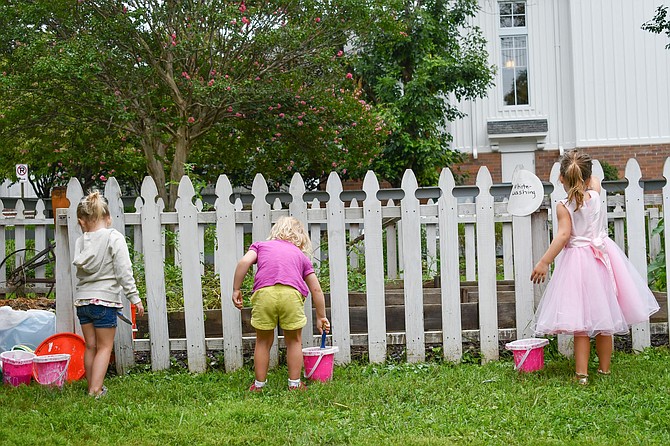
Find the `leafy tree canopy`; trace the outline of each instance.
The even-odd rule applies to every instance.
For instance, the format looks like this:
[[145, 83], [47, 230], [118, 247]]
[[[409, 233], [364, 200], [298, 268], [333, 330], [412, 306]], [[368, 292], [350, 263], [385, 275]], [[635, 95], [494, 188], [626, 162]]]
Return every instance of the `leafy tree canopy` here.
[[[668, 16], [668, 5], [662, 5], [657, 8], [656, 13], [653, 19], [647, 22], [642, 25], [642, 29], [657, 34], [665, 33], [670, 39], [670, 19]], [[666, 44], [666, 49], [670, 49], [670, 43]]]
[[[28, 2], [7, 0], [0, 7], [0, 62], [2, 66], [0, 112], [0, 152], [11, 156], [16, 146], [35, 153], [37, 158], [48, 152], [41, 174], [48, 174], [56, 159], [65, 166], [71, 153], [79, 170], [100, 179], [99, 162], [104, 159], [128, 161], [136, 171], [143, 165], [155, 180], [169, 208], [175, 203], [177, 185], [187, 161], [199, 159], [204, 170], [230, 172], [242, 183], [249, 181], [252, 170], [272, 167], [269, 177], [281, 183], [292, 169], [318, 176], [336, 166], [340, 171], [362, 169], [378, 151], [379, 143], [385, 136], [384, 125], [377, 115], [356, 97], [356, 87], [339, 52], [347, 40], [346, 30], [363, 19], [369, 9], [360, 1], [347, 0], [211, 1], [188, 2], [182, 1], [45, 0]], [[141, 151], [142, 163], [135, 163], [137, 150]], [[66, 151], [65, 157], [53, 157]]]
[[355, 73], [363, 89], [365, 99], [375, 105], [383, 105], [387, 108], [396, 127], [384, 147], [382, 155], [374, 165], [375, 171], [395, 185], [399, 185], [405, 169], [412, 168], [421, 184], [436, 184], [440, 168], [462, 160], [462, 155], [448, 147], [451, 137], [446, 128], [447, 121], [453, 121], [463, 116], [457, 107], [457, 100], [472, 99], [484, 96], [493, 79], [494, 67], [488, 65], [484, 40], [479, 29], [471, 25], [471, 20], [478, 10], [477, 0], [414, 0], [390, 0], [372, 13], [373, 23], [360, 33], [355, 42], [358, 56], [354, 64]]

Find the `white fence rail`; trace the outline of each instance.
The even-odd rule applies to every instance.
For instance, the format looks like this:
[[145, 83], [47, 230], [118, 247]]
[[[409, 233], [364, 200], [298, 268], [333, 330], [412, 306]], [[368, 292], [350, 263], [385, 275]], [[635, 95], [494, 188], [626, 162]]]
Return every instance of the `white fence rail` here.
[[[393, 200], [384, 199], [375, 174], [369, 171], [363, 183], [364, 200], [344, 200], [342, 184], [336, 173], [331, 174], [326, 185], [327, 203], [306, 198], [305, 184], [297, 173], [288, 188], [290, 200], [269, 202], [266, 181], [258, 174], [253, 184], [251, 206], [243, 206], [239, 198], [232, 202], [233, 190], [225, 174], [216, 183], [216, 200], [211, 210], [204, 210], [188, 177], [181, 178], [175, 212], [166, 212], [152, 179], [145, 178], [133, 212], [124, 212], [119, 186], [113, 178], [108, 181], [104, 192], [110, 203], [115, 228], [131, 237], [135, 251], [143, 253], [149, 339], [132, 339], [131, 327], [120, 323], [116, 342], [117, 365], [122, 372], [133, 364], [133, 351], [150, 351], [152, 369], [168, 369], [171, 350], [187, 350], [189, 370], [197, 373], [206, 370], [206, 350], [223, 350], [226, 370], [234, 370], [242, 366], [243, 353], [251, 347], [254, 338], [243, 333], [242, 315], [230, 302], [234, 267], [249, 243], [248, 233], [252, 242], [266, 238], [273, 222], [283, 215], [294, 215], [306, 224], [316, 248], [315, 259], [328, 259], [332, 344], [339, 346], [336, 362], [349, 363], [353, 347], [365, 347], [372, 362], [385, 361], [388, 345], [405, 345], [408, 361], [424, 361], [427, 344], [441, 344], [445, 359], [456, 362], [461, 359], [464, 340], [480, 342], [483, 361], [496, 360], [501, 341], [532, 335], [533, 313], [544, 286], [533, 285], [529, 280], [531, 268], [549, 243], [547, 208], [528, 217], [513, 217], [506, 213], [506, 202], [493, 199], [491, 176], [485, 167], [477, 175], [478, 194], [474, 200], [456, 198], [454, 177], [449, 169], [442, 170], [437, 201], [417, 198], [418, 185], [412, 171], [407, 171], [402, 182], [402, 198]], [[614, 241], [624, 248], [640, 272], [646, 275], [648, 253], [655, 254], [670, 243], [667, 230], [662, 238], [649, 235], [660, 219], [670, 215], [670, 186], [664, 186], [662, 200], [642, 191], [638, 162], [631, 159], [625, 172], [629, 183], [624, 196], [605, 196]], [[79, 331], [72, 305], [73, 270], [70, 262], [74, 241], [81, 233], [76, 221], [76, 205], [85, 193], [76, 180], [70, 182], [67, 193], [71, 208], [59, 212], [55, 233], [57, 262], [56, 272], [57, 324], [59, 331]], [[176, 258], [183, 273], [185, 338], [169, 338], [164, 269], [166, 227], [178, 232], [179, 249]], [[222, 337], [206, 337], [201, 279], [203, 269], [205, 227], [214, 228], [217, 241], [212, 260], [220, 281]], [[0, 252], [5, 252], [7, 236], [12, 231], [15, 247], [25, 246], [25, 228], [35, 227], [35, 244], [51, 221], [44, 218], [43, 203], [33, 218], [26, 218], [20, 200], [14, 217], [0, 216]], [[347, 272], [364, 262], [366, 333], [353, 333], [351, 322], [352, 307]], [[387, 330], [388, 291], [384, 279], [403, 278], [404, 331]], [[477, 329], [463, 329], [461, 277], [477, 283]], [[499, 306], [507, 297], [497, 295], [501, 278], [514, 283], [513, 304], [515, 328], [499, 328]], [[651, 333], [667, 333], [667, 322], [636, 325], [632, 332], [635, 350], [649, 346]], [[565, 194], [554, 168], [550, 180], [554, 187], [551, 197], [551, 210]], [[424, 286], [426, 275], [439, 277], [439, 295], [431, 301]], [[304, 331], [304, 345], [315, 345], [311, 306], [307, 304], [308, 326]], [[426, 330], [425, 320], [440, 317], [442, 328]], [[359, 250], [349, 250], [353, 240], [362, 235]], [[666, 161], [664, 176], [670, 180], [670, 161]], [[6, 278], [5, 268], [0, 269], [0, 283]], [[440, 307], [439, 315], [423, 311]], [[278, 358], [276, 347], [271, 356], [274, 364]], [[594, 172], [603, 175], [598, 162]]]

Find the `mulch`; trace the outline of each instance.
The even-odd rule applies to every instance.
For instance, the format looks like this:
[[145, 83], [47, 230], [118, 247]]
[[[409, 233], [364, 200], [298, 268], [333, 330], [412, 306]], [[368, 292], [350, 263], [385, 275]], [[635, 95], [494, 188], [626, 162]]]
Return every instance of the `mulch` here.
[[54, 299], [38, 298], [24, 298], [19, 297], [11, 299], [0, 299], [0, 306], [8, 306], [15, 310], [27, 310], [31, 309], [48, 310], [55, 310], [56, 306], [56, 303]]

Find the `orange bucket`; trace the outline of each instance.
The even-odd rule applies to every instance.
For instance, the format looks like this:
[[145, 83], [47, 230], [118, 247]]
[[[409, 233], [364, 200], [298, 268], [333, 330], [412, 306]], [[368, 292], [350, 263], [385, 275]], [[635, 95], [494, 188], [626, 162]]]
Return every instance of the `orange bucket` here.
[[62, 333], [58, 333], [47, 338], [39, 345], [35, 351], [36, 356], [63, 354], [70, 354], [70, 359], [69, 366], [67, 370], [67, 382], [78, 380], [84, 377], [85, 373], [84, 361], [85, 341], [83, 337], [78, 334], [67, 332]]

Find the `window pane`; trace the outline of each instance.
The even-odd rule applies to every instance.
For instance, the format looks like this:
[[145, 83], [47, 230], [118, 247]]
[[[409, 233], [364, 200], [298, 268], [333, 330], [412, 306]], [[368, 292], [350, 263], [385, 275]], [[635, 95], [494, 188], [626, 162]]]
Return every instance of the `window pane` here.
[[517, 15], [525, 15], [525, 2], [515, 2], [514, 5], [514, 14]]
[[528, 105], [528, 79], [526, 70], [518, 70], [516, 80], [516, 89], [517, 105]]
[[527, 53], [526, 49], [517, 49], [516, 52], [515, 65], [518, 67], [523, 67], [527, 66]]
[[502, 15], [508, 15], [512, 14], [512, 3], [508, 2], [504, 2], [506, 3], [499, 3], [500, 13]]
[[508, 49], [512, 49], [514, 46], [514, 38], [512, 37], [502, 37], [501, 40], [501, 46], [503, 50]]
[[503, 28], [507, 28], [512, 27], [512, 17], [510, 16], [501, 16], [500, 19], [500, 27]]
[[504, 103], [506, 105], [516, 105], [515, 88], [514, 70], [512, 67], [511, 69], [503, 68], [502, 72]]
[[525, 16], [514, 16], [514, 27], [524, 27], [526, 26], [525, 21]]

